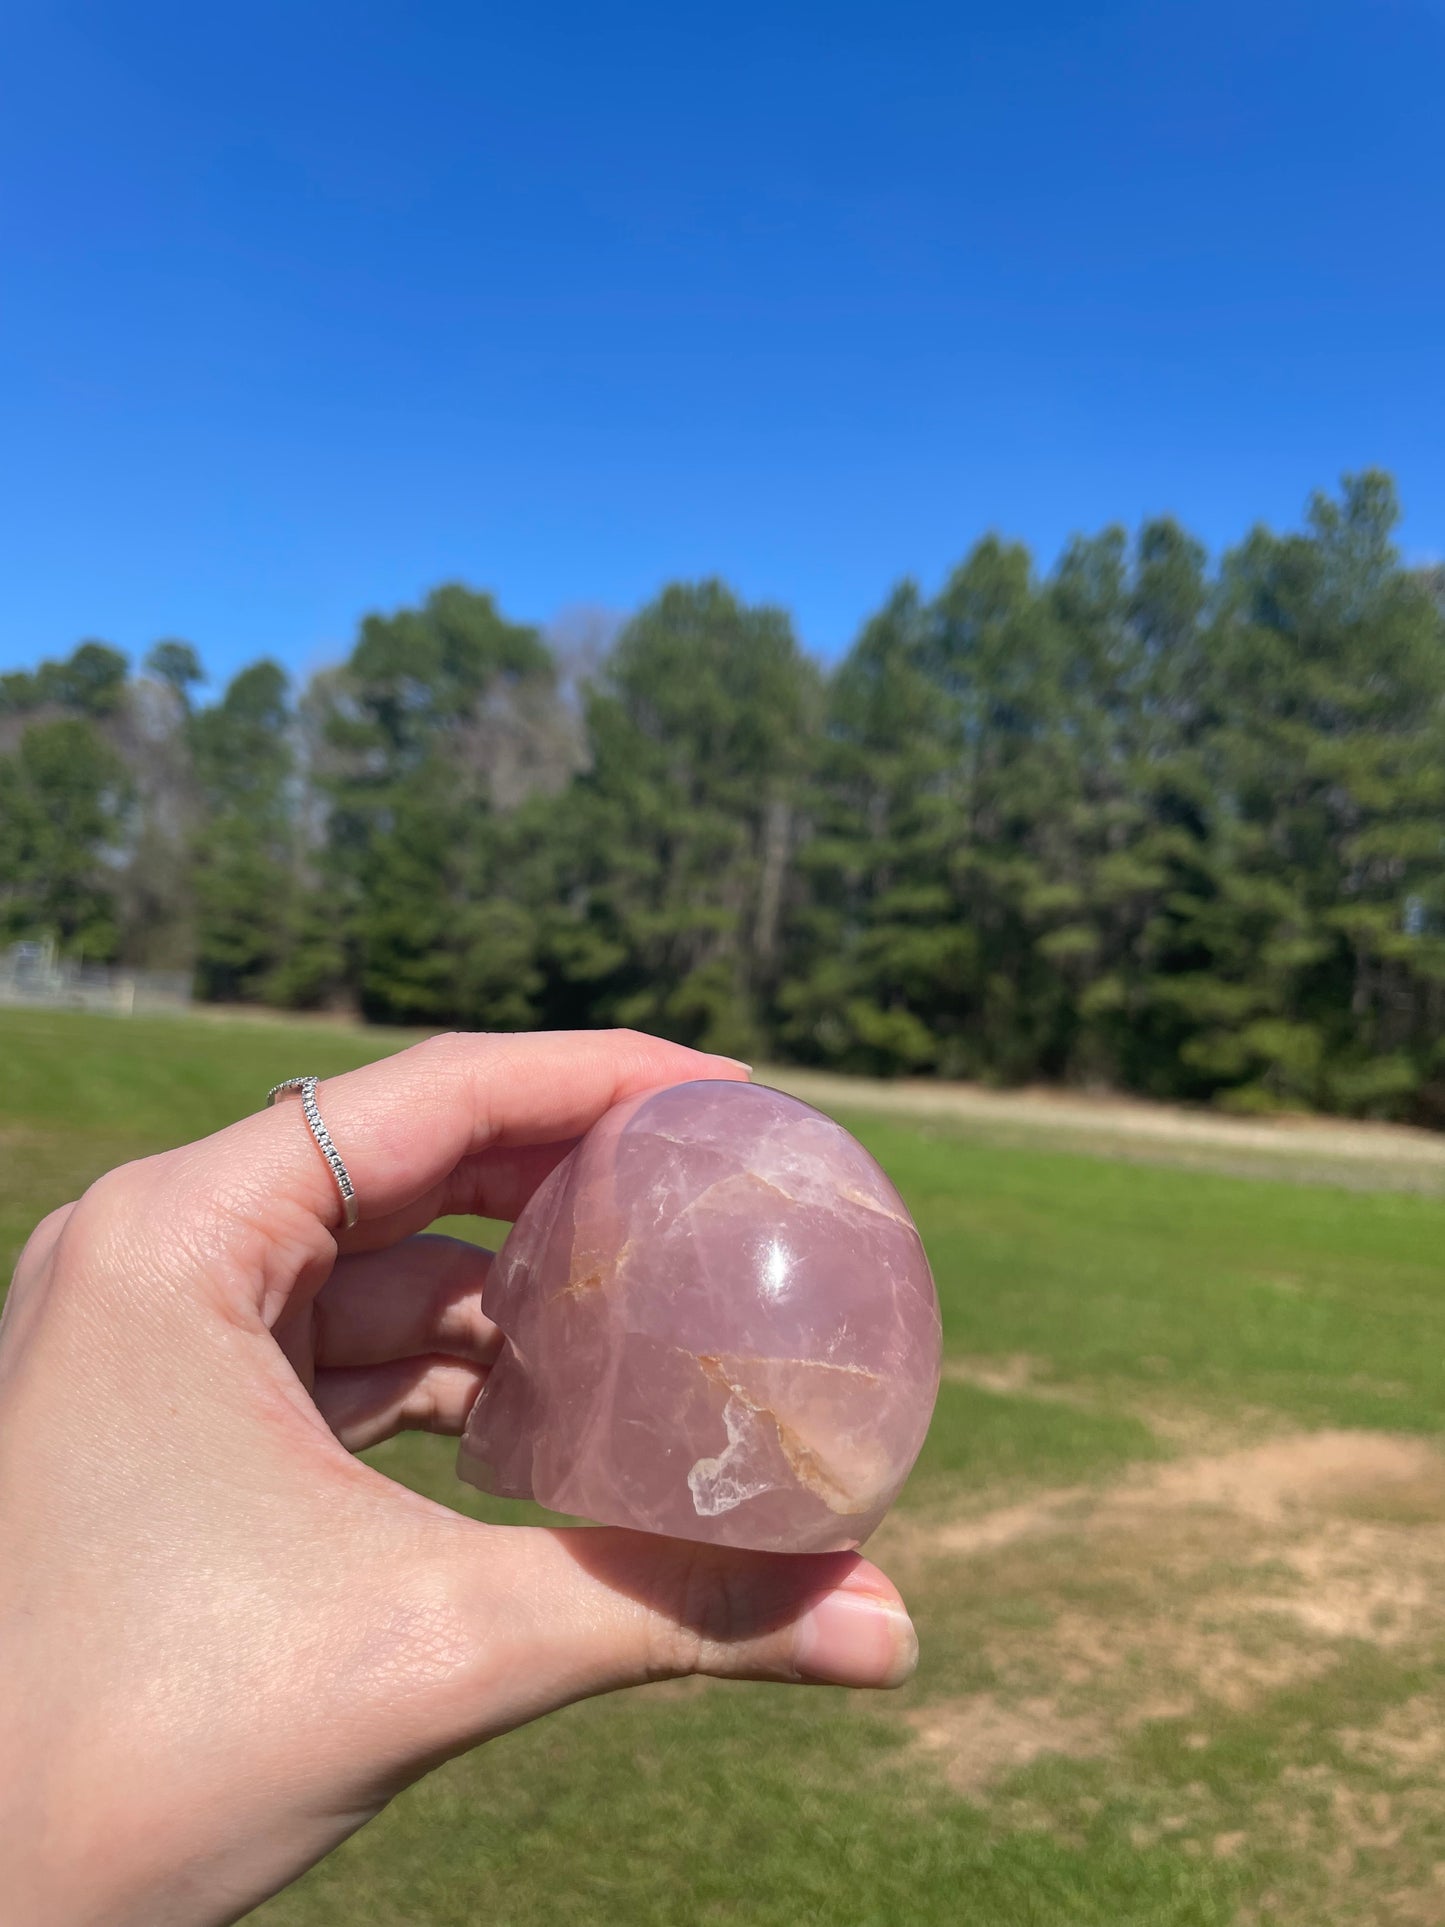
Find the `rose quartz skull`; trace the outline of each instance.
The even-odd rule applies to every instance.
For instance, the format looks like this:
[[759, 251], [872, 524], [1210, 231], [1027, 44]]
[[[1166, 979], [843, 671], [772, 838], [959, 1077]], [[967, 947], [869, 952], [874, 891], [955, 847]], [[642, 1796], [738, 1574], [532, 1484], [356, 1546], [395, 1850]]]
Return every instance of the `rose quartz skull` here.
[[919, 1236], [899, 1196], [876, 1162], [835, 1122], [790, 1096], [751, 1084], [704, 1080], [645, 1093], [610, 1111], [539, 1188], [509, 1234], [485, 1287], [484, 1307], [506, 1340], [467, 1422], [458, 1473], [480, 1488], [611, 1524], [738, 1546], [796, 1552], [852, 1548], [868, 1537], [896, 1497], [920, 1449], [936, 1397], [941, 1363], [937, 1296]]

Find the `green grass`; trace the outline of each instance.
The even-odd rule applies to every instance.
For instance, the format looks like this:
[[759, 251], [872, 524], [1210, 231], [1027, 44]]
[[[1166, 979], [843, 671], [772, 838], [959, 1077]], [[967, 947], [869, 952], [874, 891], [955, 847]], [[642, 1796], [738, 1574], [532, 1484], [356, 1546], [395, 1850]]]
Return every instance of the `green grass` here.
[[1440, 1372], [1445, 1326], [1441, 1263], [1445, 1250], [1445, 1198], [1235, 1178], [1051, 1151], [1002, 1148], [932, 1127], [845, 1117], [899, 1184], [924, 1233], [941, 1292], [950, 1347], [969, 1354], [1037, 1354], [1062, 1378], [1181, 1397], [1259, 1403], [1310, 1421], [1433, 1429], [1441, 1423]]
[[[1152, 1473], [1194, 1437], [1221, 1449], [1271, 1433], [1354, 1426], [1433, 1438], [1441, 1429], [1445, 1199], [1215, 1175], [923, 1124], [849, 1116], [916, 1212], [939, 1279], [950, 1369], [918, 1471], [879, 1545], [915, 1605], [924, 1650], [918, 1680], [891, 1698], [759, 1688], [656, 1689], [571, 1710], [434, 1774], [257, 1919], [270, 1927], [519, 1927], [621, 1923], [1017, 1923], [1032, 1927], [1426, 1920], [1445, 1851], [1440, 1750], [1427, 1737], [1444, 1725], [1445, 1499], [1427, 1479], [1378, 1496], [1311, 1491], [1276, 1520], [1150, 1499]], [[33, 1222], [114, 1162], [218, 1127], [300, 1067], [330, 1073], [403, 1046], [405, 1037], [320, 1026], [117, 1021], [0, 1012], [0, 1249], [10, 1260]], [[511, 1521], [537, 1516], [457, 1486], [446, 1441], [406, 1436], [371, 1455], [387, 1473], [475, 1515]], [[1020, 1522], [992, 1538], [966, 1539], [984, 1513]]]
[[1147, 1425], [1131, 1413], [1110, 1409], [1096, 1410], [982, 1389], [970, 1384], [945, 1382], [941, 1387], [933, 1425], [901, 1503], [909, 1510], [956, 1503], [969, 1491], [982, 1491], [995, 1499], [1042, 1484], [1060, 1484], [1161, 1457], [1163, 1449]]
[[397, 1805], [349, 1848], [346, 1888], [320, 1873], [262, 1912], [273, 1927], [316, 1927], [335, 1921], [461, 1927], [483, 1920], [503, 1927], [624, 1921], [659, 1927], [695, 1922], [746, 1923], [747, 1927], [954, 1926], [960, 1920], [1109, 1926], [1122, 1920], [1195, 1927], [1227, 1922], [1233, 1882], [1226, 1869], [1199, 1874], [1169, 1850], [1118, 1850], [1054, 1839], [1034, 1827], [1000, 1834], [980, 1812], [935, 1787], [909, 1783], [897, 1732], [886, 1724], [794, 1695], [745, 1686], [678, 1703], [647, 1697], [575, 1709], [458, 1764]]

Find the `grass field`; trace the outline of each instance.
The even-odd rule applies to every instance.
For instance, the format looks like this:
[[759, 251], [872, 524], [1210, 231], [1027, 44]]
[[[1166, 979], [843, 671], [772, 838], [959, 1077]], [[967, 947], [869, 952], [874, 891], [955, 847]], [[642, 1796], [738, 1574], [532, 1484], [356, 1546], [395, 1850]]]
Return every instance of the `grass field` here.
[[[1287, 1159], [1256, 1180], [990, 1138], [986, 1126], [845, 1115], [893, 1176], [919, 1219], [943, 1296], [948, 1364], [937, 1417], [914, 1481], [871, 1548], [909, 1596], [923, 1643], [917, 1680], [893, 1697], [686, 1683], [579, 1707], [437, 1772], [292, 1891], [253, 1916], [266, 1927], [510, 1927], [994, 1923], [1037, 1926], [1445, 1922], [1445, 1483], [1441, 1389], [1445, 1344], [1445, 1196], [1286, 1181]], [[299, 1066], [331, 1073], [406, 1040], [356, 1031], [30, 1016], [0, 1012], [0, 1244], [7, 1268], [33, 1220], [111, 1163], [220, 1125]], [[455, 1485], [446, 1442], [407, 1437], [373, 1455], [394, 1476], [479, 1516], [520, 1516]]]

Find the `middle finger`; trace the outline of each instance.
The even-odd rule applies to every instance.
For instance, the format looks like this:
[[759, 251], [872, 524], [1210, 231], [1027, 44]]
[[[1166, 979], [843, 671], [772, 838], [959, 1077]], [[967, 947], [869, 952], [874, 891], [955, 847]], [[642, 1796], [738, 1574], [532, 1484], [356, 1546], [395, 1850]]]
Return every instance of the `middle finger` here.
[[386, 1249], [341, 1258], [311, 1306], [314, 1361], [317, 1369], [374, 1365], [395, 1359], [440, 1354], [482, 1365], [491, 1364], [501, 1347], [501, 1334], [481, 1310], [481, 1296], [493, 1253], [465, 1241], [435, 1234], [417, 1235]]

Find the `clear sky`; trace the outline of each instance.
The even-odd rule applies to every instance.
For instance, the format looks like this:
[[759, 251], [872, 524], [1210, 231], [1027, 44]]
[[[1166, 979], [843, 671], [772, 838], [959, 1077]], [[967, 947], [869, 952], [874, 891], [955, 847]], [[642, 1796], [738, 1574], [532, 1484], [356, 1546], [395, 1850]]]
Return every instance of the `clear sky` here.
[[361, 611], [405, 602], [446, 577], [493, 589], [513, 616], [543, 621], [576, 604], [626, 611], [670, 577], [722, 573], [745, 595], [788, 605], [808, 646], [835, 654], [902, 574], [933, 586], [987, 527], [1024, 537], [1048, 563], [1071, 531], [1169, 510], [1215, 546], [1259, 520], [1295, 524], [1309, 489], [1369, 463], [1395, 471], [1407, 507], [1406, 552], [1445, 554], [1445, 0], [1142, 0], [1136, 4], [627, 4], [476, 5], [426, 0], [253, 0], [243, 8], [130, 0], [9, 0], [0, 39], [0, 668], [25, 664], [96, 635], [138, 654], [160, 635], [189, 638], [218, 675], [266, 652], [303, 671], [344, 651]]

